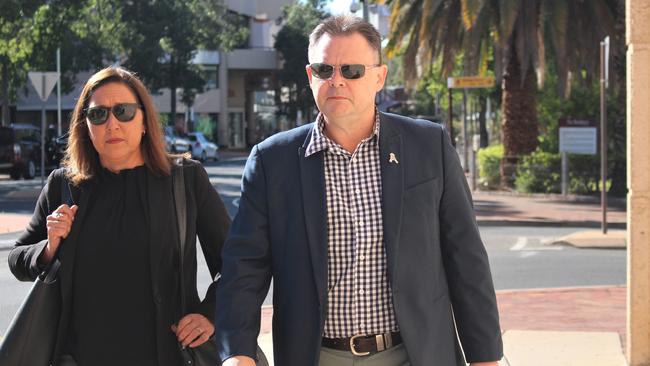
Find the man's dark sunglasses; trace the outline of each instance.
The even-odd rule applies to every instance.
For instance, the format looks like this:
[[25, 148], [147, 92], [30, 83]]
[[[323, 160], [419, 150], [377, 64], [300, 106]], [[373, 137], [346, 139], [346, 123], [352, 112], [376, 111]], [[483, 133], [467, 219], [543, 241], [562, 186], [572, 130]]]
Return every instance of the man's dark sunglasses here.
[[100, 125], [105, 123], [108, 119], [110, 111], [115, 116], [118, 121], [123, 122], [130, 122], [135, 116], [137, 109], [142, 108], [140, 104], [136, 103], [121, 103], [110, 107], [100, 106], [88, 108], [86, 111], [86, 117], [93, 125]]
[[363, 77], [367, 68], [372, 68], [380, 66], [379, 64], [368, 65], [358, 64], [354, 64], [332, 65], [324, 63], [313, 63], [308, 65], [312, 71], [312, 74], [319, 79], [328, 80], [332, 78], [334, 73], [335, 68], [338, 68], [343, 78], [353, 80]]

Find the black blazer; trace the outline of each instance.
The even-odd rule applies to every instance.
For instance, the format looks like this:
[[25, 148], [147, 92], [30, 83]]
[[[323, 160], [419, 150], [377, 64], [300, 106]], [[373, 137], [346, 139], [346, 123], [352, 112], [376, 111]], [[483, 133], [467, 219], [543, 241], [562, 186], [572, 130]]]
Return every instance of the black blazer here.
[[[159, 365], [179, 365], [181, 361], [175, 336], [169, 327], [181, 317], [180, 303], [178, 227], [166, 223], [176, 222], [174, 209], [160, 209], [174, 205], [159, 205], [159, 202], [172, 201], [172, 177], [154, 177], [151, 173], [147, 179], [149, 227], [143, 228], [149, 232], [151, 274], [156, 316], [156, 341]], [[72, 281], [74, 276], [75, 247], [84, 243], [78, 243], [78, 236], [84, 221], [88, 199], [91, 195], [96, 194], [92, 180], [77, 187], [68, 182], [62, 169], [53, 171], [41, 193], [31, 220], [23, 234], [18, 239], [8, 258], [11, 271], [21, 281], [33, 281], [42, 270], [37, 261], [47, 242], [46, 217], [61, 204], [61, 184], [68, 184], [75, 202], [79, 207], [69, 235], [60, 245], [59, 256], [62, 265], [59, 273], [63, 304], [53, 362], [55, 366], [65, 346], [70, 318]], [[196, 255], [196, 240], [197, 234], [212, 277], [221, 271], [221, 249], [230, 224], [230, 219], [221, 198], [211, 185], [206, 172], [199, 163], [186, 160], [183, 166], [187, 201], [187, 231], [184, 261], [186, 298], [188, 311], [202, 314], [209, 319], [214, 319], [215, 283], [211, 284], [203, 301], [199, 298], [196, 287], [197, 260]]]
[[[383, 229], [389, 277], [397, 320], [411, 364], [415, 366], [450, 366], [465, 365], [457, 335], [469, 362], [499, 360], [502, 356], [502, 345], [496, 300], [487, 257], [475, 220], [470, 192], [456, 152], [441, 127], [431, 122], [381, 113], [379, 141], [382, 191]], [[224, 264], [217, 290], [216, 337], [222, 359], [239, 354], [254, 357], [260, 317], [259, 306], [263, 301], [272, 276], [274, 309], [273, 330], [275, 364], [285, 366], [311, 366], [317, 364], [327, 310], [327, 221], [323, 151], [305, 158], [314, 123], [269, 138], [254, 148], [245, 168], [239, 209], [223, 251]], [[389, 163], [390, 152], [394, 154], [399, 163]]]

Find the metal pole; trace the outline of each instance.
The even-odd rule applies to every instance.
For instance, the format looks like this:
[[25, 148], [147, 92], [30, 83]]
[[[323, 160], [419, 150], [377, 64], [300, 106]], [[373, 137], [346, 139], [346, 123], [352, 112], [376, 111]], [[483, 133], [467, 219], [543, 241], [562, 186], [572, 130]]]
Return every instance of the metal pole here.
[[606, 83], [605, 72], [606, 74], [605, 59], [605, 54], [606, 42], [600, 42], [600, 61], [601, 65], [600, 74], [600, 97], [601, 131], [601, 176], [602, 180], [601, 193], [601, 199], [602, 221], [601, 225], [603, 234], [607, 234], [607, 189], [606, 185], [607, 181], [607, 127], [606, 104], [606, 97], [605, 93]]
[[463, 97], [462, 101], [463, 105], [462, 111], [463, 111], [462, 138], [463, 146], [463, 167], [466, 173], [468, 170], [468, 159], [467, 126], [467, 93], [466, 89], [463, 89]]
[[[41, 185], [42, 189], [44, 185], [45, 149], [45, 145], [46, 123], [46, 119], [45, 108], [46, 100], [42, 100], [41, 121], [41, 160], [40, 165]], [[45, 91], [45, 83], [46, 77], [44, 73], [42, 76], [42, 88], [41, 90]]]
[[62, 124], [61, 109], [61, 83], [60, 52], [60, 48], [57, 48], [56, 56], [57, 62], [57, 71], [58, 75], [57, 82], [57, 136], [62, 136], [62, 129], [61, 122]]
[[453, 106], [452, 89], [448, 87], [448, 128], [449, 134], [451, 141], [454, 146], [456, 145], [454, 138], [453, 123]]
[[567, 196], [568, 192], [568, 160], [567, 153], [563, 151], [561, 154], [561, 186], [562, 194], [563, 196]]
[[218, 125], [218, 144], [222, 147], [232, 146], [229, 134], [231, 132], [229, 128], [228, 93], [228, 87], [229, 83], [228, 76], [228, 57], [226, 52], [220, 49], [219, 54], [219, 81], [220, 105]]
[[367, 1], [365, 0], [360, 0], [362, 4], [363, 10], [363, 17], [364, 21], [369, 22], [369, 18]]

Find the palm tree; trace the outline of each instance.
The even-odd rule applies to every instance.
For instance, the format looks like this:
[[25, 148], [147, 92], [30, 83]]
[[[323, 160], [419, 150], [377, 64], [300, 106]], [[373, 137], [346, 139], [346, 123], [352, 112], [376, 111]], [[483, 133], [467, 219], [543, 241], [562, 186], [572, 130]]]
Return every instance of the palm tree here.
[[[404, 47], [405, 77], [416, 78], [419, 65], [429, 65], [434, 58], [442, 57], [443, 76], [447, 76], [453, 67], [456, 55], [462, 53], [465, 73], [469, 74], [485, 72], [490, 57], [494, 57], [494, 72], [502, 88], [502, 139], [504, 146], [504, 159], [501, 166], [502, 184], [511, 186], [514, 168], [519, 157], [535, 150], [538, 140], [536, 101], [536, 87], [543, 82], [546, 59], [552, 60], [558, 73], [560, 91], [564, 96], [569, 89], [572, 75], [589, 79], [597, 73], [599, 65], [599, 43], [608, 34], [613, 33], [615, 1], [609, 0], [387, 0], [392, 7], [390, 40], [388, 46], [389, 54]], [[551, 45], [552, 57], [546, 55], [546, 44]]]

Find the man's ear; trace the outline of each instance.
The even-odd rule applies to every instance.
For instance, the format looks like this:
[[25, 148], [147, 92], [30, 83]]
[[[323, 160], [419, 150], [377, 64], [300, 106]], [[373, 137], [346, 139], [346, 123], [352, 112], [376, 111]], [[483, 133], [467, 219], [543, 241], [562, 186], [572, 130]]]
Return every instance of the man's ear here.
[[384, 86], [386, 81], [387, 75], [388, 70], [387, 65], [383, 64], [379, 66], [378, 65], [377, 75], [376, 90], [377, 92], [381, 90]]
[[310, 87], [311, 89], [312, 79], [312, 69], [308, 66], [310, 65], [306, 65], [305, 67], [309, 82]]

